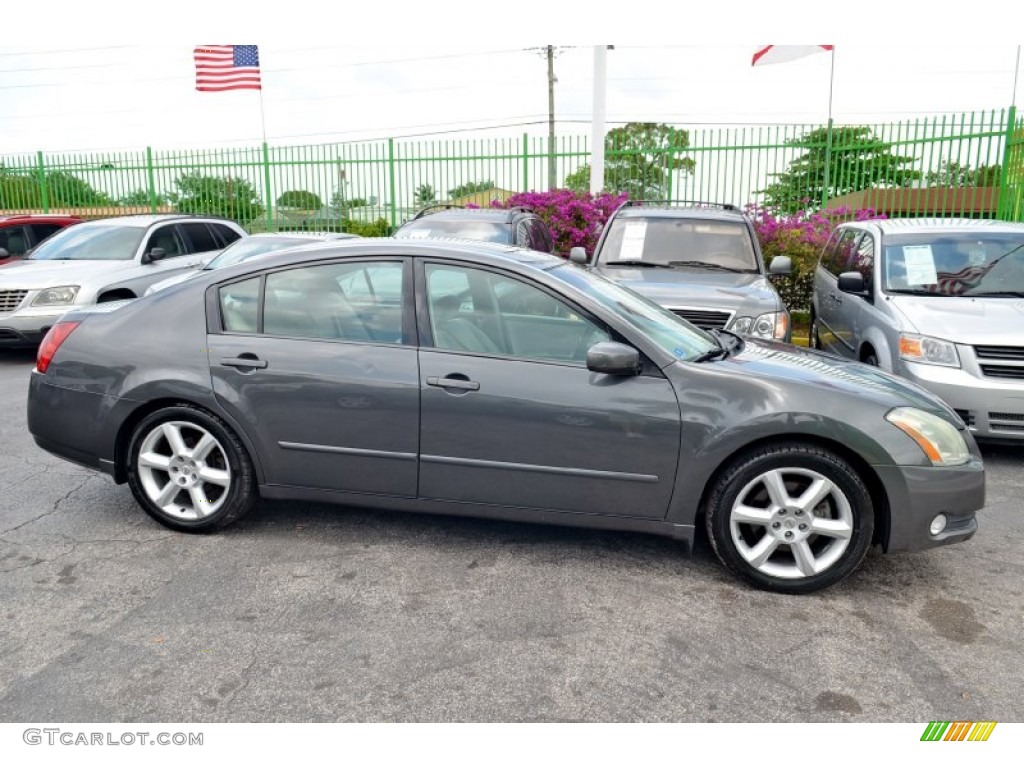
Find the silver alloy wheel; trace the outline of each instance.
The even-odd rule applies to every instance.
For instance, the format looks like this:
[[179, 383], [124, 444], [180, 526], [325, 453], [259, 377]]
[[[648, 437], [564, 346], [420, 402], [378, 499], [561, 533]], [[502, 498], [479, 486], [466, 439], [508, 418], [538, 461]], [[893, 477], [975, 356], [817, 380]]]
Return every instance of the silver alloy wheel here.
[[151, 502], [172, 518], [187, 521], [199, 520], [216, 513], [228, 498], [232, 477], [227, 455], [219, 441], [205, 428], [186, 421], [168, 421], [154, 427], [141, 443], [137, 459], [137, 469], [142, 488]]
[[843, 491], [828, 477], [813, 470], [797, 467], [784, 467], [764, 472], [747, 484], [737, 496], [730, 513], [730, 529], [733, 542], [739, 554], [748, 564], [765, 575], [786, 579], [800, 579], [820, 574], [834, 565], [848, 548], [853, 532], [853, 515], [850, 503]]

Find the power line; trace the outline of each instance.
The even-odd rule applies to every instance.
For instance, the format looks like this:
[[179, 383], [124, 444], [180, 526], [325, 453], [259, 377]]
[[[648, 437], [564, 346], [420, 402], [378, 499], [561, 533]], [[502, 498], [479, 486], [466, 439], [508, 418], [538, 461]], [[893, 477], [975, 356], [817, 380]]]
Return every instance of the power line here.
[[32, 51], [5, 53], [0, 53], [0, 57], [21, 56], [48, 55], [62, 53], [71, 53], [125, 49], [139, 48], [143, 46], [127, 45], [118, 45], [114, 46], [109, 46], [85, 48], [65, 49], [57, 49], [38, 51]]

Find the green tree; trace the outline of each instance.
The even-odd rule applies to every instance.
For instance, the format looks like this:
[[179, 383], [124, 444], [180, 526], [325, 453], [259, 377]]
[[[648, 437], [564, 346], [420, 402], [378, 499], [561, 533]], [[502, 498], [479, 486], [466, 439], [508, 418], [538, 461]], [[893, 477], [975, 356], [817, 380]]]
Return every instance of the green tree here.
[[[117, 200], [117, 204], [124, 206], [146, 206], [150, 205], [151, 201], [150, 193], [146, 190], [142, 189], [138, 189], [121, 197]], [[157, 205], [166, 205], [169, 201], [167, 194], [157, 193], [155, 196]]]
[[277, 205], [283, 207], [287, 207], [305, 210], [319, 210], [323, 205], [321, 198], [314, 193], [304, 190], [290, 190], [282, 193], [277, 200]]
[[30, 174], [15, 172], [0, 166], [0, 210], [31, 209], [42, 208], [42, 201], [37, 179]]
[[999, 186], [1000, 180], [1001, 166], [997, 164], [980, 166], [976, 169], [972, 169], [969, 164], [962, 164], [956, 161], [951, 160], [943, 163], [937, 171], [929, 171], [925, 176], [925, 182], [927, 186], [961, 187], [980, 187]]
[[[764, 205], [777, 211], [788, 213], [821, 208], [823, 197], [830, 199], [846, 193], [872, 188], [905, 186], [921, 178], [921, 173], [908, 167], [915, 161], [914, 157], [897, 155], [892, 152], [892, 145], [875, 137], [869, 126], [843, 126], [832, 128], [831, 149], [827, 148], [829, 129], [825, 127], [815, 129], [787, 142], [791, 146], [805, 148], [805, 152], [792, 161], [785, 172], [773, 174], [775, 180], [760, 192], [765, 195]], [[829, 172], [827, 188], [825, 181], [826, 164]]]
[[436, 194], [431, 184], [423, 183], [416, 188], [415, 195], [415, 200], [417, 204], [424, 205], [432, 203], [436, 201]]
[[86, 207], [112, 205], [112, 200], [107, 194], [96, 190], [85, 181], [65, 171], [53, 171], [46, 174], [45, 180], [49, 205], [60, 207]]
[[264, 209], [261, 199], [254, 187], [249, 181], [238, 177], [223, 177], [204, 175], [198, 172], [191, 172], [178, 177], [175, 181], [178, 191], [174, 198], [175, 205], [178, 211], [186, 213], [219, 215], [240, 222], [249, 221], [259, 217]]
[[485, 191], [496, 187], [494, 180], [477, 180], [479, 181], [467, 182], [449, 190], [448, 194], [450, 199], [464, 197], [480, 191]]
[[[605, 139], [605, 191], [628, 194], [632, 199], [662, 199], [668, 196], [668, 181], [670, 172], [692, 173], [695, 167], [695, 160], [677, 155], [689, 147], [689, 131], [658, 123], [630, 123], [607, 132]], [[565, 178], [565, 186], [578, 192], [589, 191], [591, 167], [585, 164]]]

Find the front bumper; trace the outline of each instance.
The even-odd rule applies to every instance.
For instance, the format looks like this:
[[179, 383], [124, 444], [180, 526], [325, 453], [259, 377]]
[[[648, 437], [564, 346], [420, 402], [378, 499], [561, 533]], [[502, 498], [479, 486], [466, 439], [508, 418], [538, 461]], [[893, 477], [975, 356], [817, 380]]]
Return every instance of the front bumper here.
[[[887, 552], [913, 551], [931, 548], [970, 539], [978, 530], [975, 514], [985, 504], [985, 475], [982, 461], [974, 456], [967, 464], [956, 467], [875, 466], [887, 494], [889, 506], [889, 526], [883, 545]], [[938, 514], [945, 514], [949, 523], [939, 535], [930, 534], [929, 525]]]
[[901, 369], [897, 373], [935, 394], [960, 414], [974, 437], [1024, 441], [1024, 379], [994, 378], [984, 376], [973, 357], [964, 354], [961, 346], [962, 369], [900, 361]]
[[49, 329], [70, 309], [75, 308], [71, 306], [55, 310], [51, 308], [41, 309], [24, 309], [5, 314], [0, 314], [0, 347], [22, 347], [38, 345]]

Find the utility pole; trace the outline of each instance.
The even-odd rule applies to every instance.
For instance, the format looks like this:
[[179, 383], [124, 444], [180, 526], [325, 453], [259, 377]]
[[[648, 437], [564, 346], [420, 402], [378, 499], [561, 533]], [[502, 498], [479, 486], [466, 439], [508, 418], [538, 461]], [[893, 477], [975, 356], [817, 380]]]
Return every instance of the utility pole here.
[[557, 185], [557, 167], [555, 149], [555, 121], [554, 86], [556, 81], [554, 73], [554, 46], [548, 44], [546, 48], [548, 79], [548, 104], [549, 116], [548, 147], [548, 183], [549, 189], [554, 189]]

